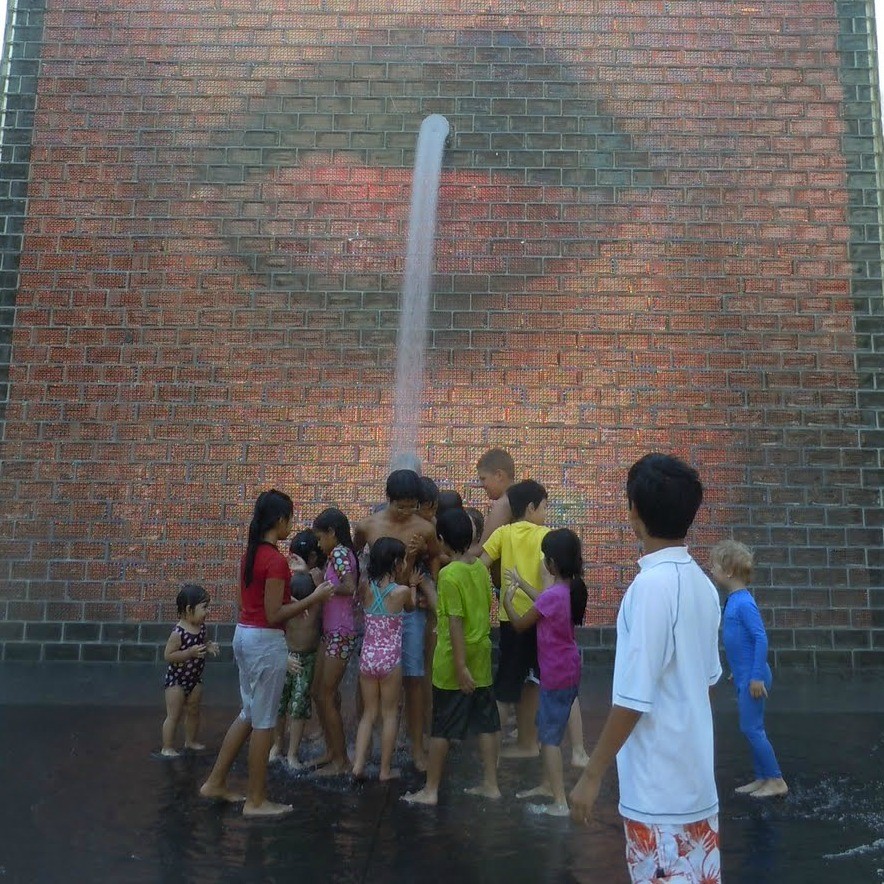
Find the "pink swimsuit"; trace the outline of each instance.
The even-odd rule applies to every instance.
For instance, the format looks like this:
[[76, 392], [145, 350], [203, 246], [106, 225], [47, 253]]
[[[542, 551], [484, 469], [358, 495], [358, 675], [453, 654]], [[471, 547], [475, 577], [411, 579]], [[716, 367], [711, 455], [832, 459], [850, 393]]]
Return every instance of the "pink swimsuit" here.
[[392, 614], [387, 611], [384, 604], [386, 598], [398, 585], [392, 581], [381, 591], [376, 582], [372, 580], [369, 585], [375, 598], [370, 607], [365, 610], [365, 632], [360, 663], [360, 675], [380, 680], [392, 673], [401, 662], [403, 612]]

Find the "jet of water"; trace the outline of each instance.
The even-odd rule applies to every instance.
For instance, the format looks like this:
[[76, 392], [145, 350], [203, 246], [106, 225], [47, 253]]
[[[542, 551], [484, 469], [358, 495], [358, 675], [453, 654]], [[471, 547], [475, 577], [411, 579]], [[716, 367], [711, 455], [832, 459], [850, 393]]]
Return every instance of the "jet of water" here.
[[420, 462], [416, 450], [425, 372], [427, 325], [432, 280], [438, 194], [443, 154], [451, 126], [443, 115], [433, 114], [423, 120], [418, 134], [409, 219], [400, 324], [398, 333], [390, 469], [419, 468]]

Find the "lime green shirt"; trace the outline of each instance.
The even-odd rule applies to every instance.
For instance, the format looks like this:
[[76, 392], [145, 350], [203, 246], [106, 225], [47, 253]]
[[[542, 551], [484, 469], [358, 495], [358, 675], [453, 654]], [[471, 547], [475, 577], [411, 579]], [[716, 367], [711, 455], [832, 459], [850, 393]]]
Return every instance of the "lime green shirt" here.
[[492, 592], [489, 571], [479, 560], [471, 564], [455, 561], [440, 569], [437, 584], [437, 642], [433, 656], [432, 682], [435, 687], [446, 690], [459, 690], [450, 633], [449, 618], [453, 616], [462, 618], [465, 640], [466, 664], [478, 688], [492, 685], [490, 622]]
[[[523, 520], [499, 527], [493, 532], [482, 548], [492, 561], [501, 560], [501, 579], [505, 584], [507, 572], [515, 567], [522, 578], [539, 592], [544, 590], [540, 570], [543, 557], [541, 550], [541, 543], [545, 535], [552, 529]], [[516, 614], [521, 617], [531, 608], [533, 601], [523, 590], [517, 589], [512, 604]], [[510, 619], [502, 603], [498, 614], [502, 622]], [[506, 587], [502, 586], [502, 594]]]

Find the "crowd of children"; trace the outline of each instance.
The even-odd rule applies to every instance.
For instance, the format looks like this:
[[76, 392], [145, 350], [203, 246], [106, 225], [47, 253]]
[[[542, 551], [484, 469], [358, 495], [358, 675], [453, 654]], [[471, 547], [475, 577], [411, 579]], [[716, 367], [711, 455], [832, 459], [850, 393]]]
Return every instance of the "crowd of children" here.
[[[582, 659], [574, 636], [588, 606], [580, 539], [570, 529], [547, 527], [547, 490], [534, 480], [516, 482], [512, 457], [493, 448], [477, 464], [478, 478], [493, 503], [487, 517], [464, 507], [461, 496], [410, 470], [396, 470], [386, 479], [386, 505], [352, 525], [339, 508], [323, 509], [309, 529], [295, 534], [284, 557], [275, 547], [292, 532], [292, 501], [280, 492], [265, 492], [257, 502], [242, 567], [241, 614], [233, 642], [244, 704], [201, 791], [204, 797], [239, 800], [225, 785], [231, 761], [251, 734], [246, 815], [280, 815], [291, 808], [266, 801], [265, 782], [269, 755], [300, 770], [299, 746], [314, 709], [326, 752], [310, 766], [315, 776], [349, 774], [364, 779], [376, 724], [380, 721], [380, 780], [392, 780], [401, 695], [412, 764], [426, 775], [426, 784], [402, 799], [415, 804], [436, 804], [450, 742], [478, 736], [483, 778], [469, 793], [499, 799], [498, 757], [542, 757], [543, 782], [517, 797], [550, 799], [533, 810], [586, 822], [608, 765], [617, 758], [628, 862], [632, 879], [718, 880], [718, 801], [713, 771], [711, 688], [721, 676], [718, 647], [721, 610], [716, 589], [685, 547], [685, 538], [703, 498], [697, 471], [672, 456], [651, 454], [634, 463], [627, 478], [628, 520], [643, 547], [638, 574], [624, 596], [618, 618], [612, 709], [591, 756], [585, 753], [578, 697]], [[749, 589], [752, 553], [736, 541], [723, 541], [711, 551], [711, 579], [726, 594], [723, 641], [736, 689], [741, 727], [751, 746], [756, 778], [736, 791], [762, 799], [788, 792], [763, 725], [764, 702], [772, 685], [764, 626]], [[185, 748], [196, 748], [202, 670], [206, 653], [218, 652], [204, 637], [208, 595], [202, 587], [186, 586], [177, 597], [180, 619], [167, 643], [166, 705], [162, 753], [173, 756], [177, 721], [185, 715]], [[360, 719], [351, 763], [341, 713], [341, 683], [350, 659], [358, 657]], [[572, 762], [584, 771], [569, 797], [565, 790], [561, 747], [569, 735]], [[495, 586], [500, 588], [499, 662], [493, 674], [491, 637]], [[515, 711], [516, 741], [501, 752], [501, 728]]]

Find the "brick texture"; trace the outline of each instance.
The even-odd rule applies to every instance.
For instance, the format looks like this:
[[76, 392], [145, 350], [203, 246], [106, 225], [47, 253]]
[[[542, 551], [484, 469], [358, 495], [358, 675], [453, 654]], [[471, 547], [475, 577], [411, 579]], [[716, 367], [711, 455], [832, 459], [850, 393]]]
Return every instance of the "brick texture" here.
[[867, 4], [826, 1], [743, 5], [713, 0], [436, 1], [306, 0], [296, 4], [197, 0], [184, 6], [48, 0], [33, 13], [36, 32], [15, 38], [23, 59], [39, 55], [40, 77], [6, 128], [27, 133], [27, 177], [4, 149], [3, 188], [29, 181], [20, 239], [7, 241], [16, 274], [3, 307], [12, 344], [0, 476], [0, 612], [10, 624], [0, 635], [6, 659], [152, 659], [151, 643], [163, 641], [178, 583], [194, 579], [211, 587], [214, 620], [227, 624], [234, 615], [236, 568], [254, 495], [272, 484], [292, 493], [299, 523], [333, 503], [359, 518], [381, 495], [389, 454], [392, 376], [416, 132], [426, 114], [445, 113], [453, 128], [443, 167], [427, 379], [419, 449], [428, 474], [484, 506], [472, 475], [476, 458], [490, 445], [510, 447], [522, 472], [550, 488], [554, 521], [580, 530], [588, 563], [587, 659], [608, 659], [616, 605], [634, 570], [635, 547], [625, 525], [623, 482], [628, 464], [647, 450], [673, 450], [700, 467], [709, 493], [692, 541], [699, 559], [719, 536], [733, 534], [758, 550], [757, 590], [779, 665], [864, 668], [882, 665], [882, 301], [876, 137], [879, 106]]

